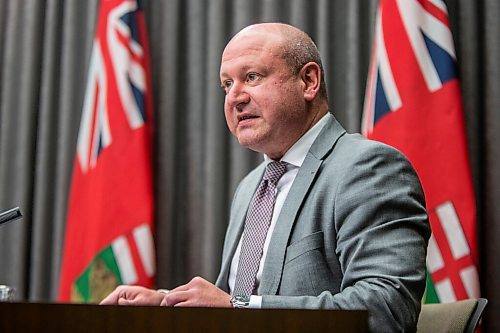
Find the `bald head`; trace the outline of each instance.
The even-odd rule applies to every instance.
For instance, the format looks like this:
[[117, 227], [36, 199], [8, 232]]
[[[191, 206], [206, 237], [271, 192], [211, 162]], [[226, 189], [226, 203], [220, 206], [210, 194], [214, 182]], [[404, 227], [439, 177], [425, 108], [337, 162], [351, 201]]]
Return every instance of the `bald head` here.
[[305, 64], [309, 62], [314, 62], [319, 65], [321, 72], [321, 81], [319, 95], [327, 100], [327, 94], [326, 85], [324, 77], [324, 70], [319, 52], [311, 37], [303, 31], [291, 25], [282, 23], [260, 23], [245, 27], [234, 36], [228, 44], [228, 46], [235, 41], [244, 38], [248, 38], [254, 35], [260, 35], [264, 34], [268, 37], [269, 43], [272, 43], [274, 52], [285, 60], [292, 74], [297, 75]]

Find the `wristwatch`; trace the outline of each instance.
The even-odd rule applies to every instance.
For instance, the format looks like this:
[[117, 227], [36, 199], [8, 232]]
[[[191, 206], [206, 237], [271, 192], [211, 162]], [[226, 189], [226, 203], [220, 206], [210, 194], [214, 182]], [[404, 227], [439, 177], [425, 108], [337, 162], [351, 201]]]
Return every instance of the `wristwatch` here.
[[233, 296], [231, 300], [231, 303], [234, 308], [248, 308], [250, 301], [250, 296], [248, 295], [236, 295], [238, 296]]

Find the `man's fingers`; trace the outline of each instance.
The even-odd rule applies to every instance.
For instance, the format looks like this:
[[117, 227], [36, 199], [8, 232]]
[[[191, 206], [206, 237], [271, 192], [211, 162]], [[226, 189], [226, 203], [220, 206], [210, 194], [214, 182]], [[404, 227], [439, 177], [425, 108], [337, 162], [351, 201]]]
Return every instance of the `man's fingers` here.
[[175, 289], [171, 291], [170, 292], [170, 293], [166, 295], [165, 296], [162, 301], [166, 306], [176, 306], [176, 304], [184, 302], [188, 300], [192, 297], [192, 292], [188, 290], [174, 291]]
[[170, 290], [170, 292], [185, 291], [186, 291], [190, 290], [194, 288], [198, 288], [202, 286], [211, 285], [211, 283], [202, 278], [197, 276], [190, 280], [187, 284], [181, 285], [177, 287], [174, 289]]
[[137, 301], [133, 299], [129, 300], [124, 298], [119, 298], [118, 301], [118, 305], [133, 305], [137, 303]]
[[157, 305], [161, 302], [162, 298], [161, 294], [153, 290], [138, 286], [129, 286], [123, 285], [117, 287], [112, 293], [102, 300], [100, 304], [107, 305], [113, 304], [126, 305], [130, 305], [134, 304], [141, 305]]
[[102, 305], [107, 305], [118, 304], [119, 292], [116, 288], [115, 290], [102, 300], [99, 304]]
[[174, 305], [174, 307], [194, 307], [197, 305], [191, 302], [187, 301], [185, 302], [180, 302]]

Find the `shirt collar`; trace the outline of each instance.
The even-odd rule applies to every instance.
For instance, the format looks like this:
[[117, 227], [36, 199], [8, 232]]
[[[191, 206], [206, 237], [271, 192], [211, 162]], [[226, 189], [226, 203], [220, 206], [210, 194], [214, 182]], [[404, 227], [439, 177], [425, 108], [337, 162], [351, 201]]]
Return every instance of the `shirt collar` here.
[[[280, 160], [296, 167], [301, 167], [302, 164], [309, 150], [328, 120], [332, 115], [328, 112], [293, 145], [284, 155]], [[267, 163], [273, 161], [268, 156], [264, 154], [264, 158]]]

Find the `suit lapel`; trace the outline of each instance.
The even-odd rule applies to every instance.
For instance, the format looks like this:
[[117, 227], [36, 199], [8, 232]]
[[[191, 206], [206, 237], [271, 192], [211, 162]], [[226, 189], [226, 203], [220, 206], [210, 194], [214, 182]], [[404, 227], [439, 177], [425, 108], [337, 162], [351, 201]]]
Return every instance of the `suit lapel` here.
[[259, 295], [272, 295], [276, 294], [280, 283], [286, 251], [291, 232], [299, 211], [316, 177], [326, 155], [332, 150], [335, 143], [345, 132], [345, 131], [332, 115], [311, 147], [296, 177], [283, 206], [272, 236], [268, 250], [259, 288]]

